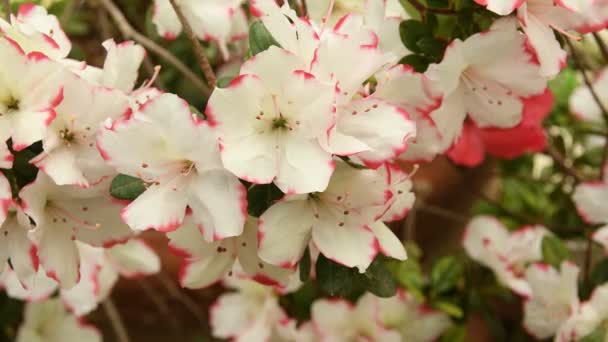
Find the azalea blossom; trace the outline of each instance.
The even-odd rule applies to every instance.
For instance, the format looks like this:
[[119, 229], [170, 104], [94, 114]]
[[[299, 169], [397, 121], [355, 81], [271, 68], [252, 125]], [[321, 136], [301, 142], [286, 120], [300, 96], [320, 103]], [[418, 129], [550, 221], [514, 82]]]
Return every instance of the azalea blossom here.
[[22, 282], [28, 277], [35, 273], [38, 267], [38, 263], [36, 246], [31, 243], [27, 235], [28, 231], [32, 228], [28, 219], [20, 208], [13, 201], [11, 189], [9, 182], [4, 175], [0, 174], [0, 273], [1, 275], [4, 267], [10, 259], [11, 266], [11, 270], [15, 272], [17, 279]]
[[507, 286], [517, 293], [523, 296], [529, 296], [532, 290], [524, 275], [528, 264], [542, 259], [542, 239], [548, 232], [543, 226], [534, 226], [524, 227], [510, 234], [505, 226], [494, 217], [478, 216], [470, 222], [464, 234], [463, 241], [464, 248], [471, 258], [488, 267], [494, 272], [499, 282]]
[[593, 235], [593, 240], [602, 245], [608, 251], [608, 183], [604, 182], [586, 182], [577, 185], [573, 194], [572, 198], [579, 214], [584, 220], [590, 224], [599, 224], [603, 226], [596, 230]]
[[66, 59], [73, 45], [62, 28], [57, 17], [48, 13], [44, 7], [35, 5], [31, 3], [25, 3], [20, 5], [17, 15], [12, 15], [10, 19], [10, 23], [0, 19], [0, 29], [7, 37], [16, 42], [28, 53], [36, 51], [44, 54], [54, 60], [61, 61]]
[[140, 178], [147, 184], [147, 190], [121, 211], [122, 219], [133, 229], [139, 231], [151, 228], [166, 232], [177, 229], [183, 222], [187, 207], [191, 208], [195, 222], [202, 227], [206, 241], [210, 241], [240, 235], [246, 218], [246, 202], [245, 189], [238, 179], [222, 167], [215, 133], [208, 123], [196, 118], [190, 111], [187, 103], [174, 95], [165, 94], [152, 99], [130, 118], [116, 120], [100, 132], [97, 143], [100, 152], [109, 165], [115, 167], [118, 172]]
[[76, 242], [80, 241], [97, 247], [110, 246], [118, 242], [125, 241], [131, 237], [132, 233], [128, 226], [121, 222], [119, 214], [122, 205], [113, 202], [107, 193], [107, 183], [85, 190], [78, 187], [68, 186], [58, 186], [46, 175], [40, 171], [35, 181], [22, 189], [19, 194], [23, 210], [35, 223], [37, 227], [29, 233], [31, 238], [38, 248], [38, 257], [48, 276], [56, 280], [65, 288], [73, 287], [78, 281], [80, 277], [79, 270], [80, 258]]
[[386, 169], [362, 170], [353, 168], [340, 161], [328, 187], [324, 192], [298, 195], [287, 195], [280, 201], [272, 206], [260, 217], [259, 232], [260, 258], [272, 264], [288, 268], [295, 267], [311, 239], [324, 256], [349, 267], [357, 267], [363, 273], [379, 251], [402, 260], [407, 257], [403, 246], [393, 234], [379, 219], [389, 208], [386, 203], [394, 196], [387, 181]]
[[59, 185], [76, 185], [86, 187], [96, 184], [106, 177], [116, 174], [114, 170], [106, 164], [96, 147], [96, 133], [106, 119], [116, 119], [131, 111], [128, 97], [119, 91], [91, 85], [75, 75], [70, 75], [65, 78], [63, 94], [64, 98], [60, 105], [55, 108], [56, 117], [47, 130], [43, 142], [44, 152], [35, 157], [31, 162], [48, 175]]
[[441, 63], [430, 65], [426, 74], [443, 95], [441, 106], [430, 115], [445, 143], [449, 145], [460, 135], [467, 115], [480, 128], [491, 127], [510, 128], [515, 126], [521, 121], [524, 107], [524, 98], [543, 93], [546, 86], [546, 79], [540, 76], [539, 68], [527, 51], [525, 38], [512, 22], [501, 22], [493, 26], [489, 31], [475, 34], [463, 41], [457, 39], [451, 42]]
[[320, 142], [334, 123], [334, 92], [330, 84], [321, 82], [304, 70], [305, 66], [296, 56], [284, 50], [275, 47], [271, 47], [245, 63], [241, 68], [241, 75], [232, 81], [228, 88], [214, 90], [206, 109], [206, 113], [219, 134], [222, 160], [225, 167], [240, 178], [258, 184], [266, 184], [273, 181], [284, 193], [305, 193], [324, 190], [334, 169], [334, 164], [331, 154], [322, 147]]
[[428, 342], [436, 340], [442, 333], [450, 327], [451, 321], [448, 315], [444, 313], [431, 308], [427, 305], [417, 300], [414, 296], [403, 290], [399, 290], [395, 296], [388, 298], [377, 298], [378, 306], [377, 313], [380, 323], [387, 329], [398, 332], [400, 336], [399, 341], [424, 342]]
[[[13, 150], [20, 151], [44, 137], [47, 128], [56, 116], [55, 109], [61, 102], [63, 98], [63, 89], [58, 76], [62, 69], [59, 65], [53, 62], [40, 53], [34, 52], [26, 55], [22, 48], [14, 41], [5, 36], [0, 38], [0, 65], [11, 66], [0, 69], [0, 144], [12, 137]], [[4, 156], [4, 160], [11, 157]]]
[[288, 337], [294, 333], [295, 323], [288, 317], [279, 304], [276, 291], [271, 287], [265, 286], [251, 280], [241, 278], [236, 274], [226, 279], [225, 284], [237, 292], [231, 292], [221, 295], [211, 306], [209, 310], [211, 328], [213, 336], [217, 338], [230, 339], [237, 341], [289, 341]]
[[68, 313], [61, 302], [56, 299], [50, 299], [43, 302], [27, 304], [25, 308], [24, 321], [17, 334], [17, 342], [24, 342], [38, 341], [45, 342], [78, 342], [82, 341], [101, 342], [102, 338], [98, 330], [87, 324], [82, 320]]
[[[592, 123], [600, 123], [603, 121], [601, 108], [594, 99], [590, 89], [584, 84], [583, 84], [576, 88], [569, 99], [569, 107], [571, 112], [580, 120]], [[600, 99], [608, 99], [608, 69], [603, 68], [596, 76], [592, 83], [593, 89]]]
[[77, 247], [81, 260], [79, 268], [80, 278], [77, 284], [69, 289], [61, 288], [56, 280], [48, 277], [42, 266], [40, 266], [37, 273], [27, 278], [27, 287], [18, 281], [14, 272], [8, 272], [2, 277], [1, 282], [9, 297], [34, 302], [43, 301], [52, 296], [55, 291], [59, 290], [59, 296], [70, 312], [77, 316], [83, 316], [97, 308], [98, 304], [106, 299], [121, 275], [127, 278], [135, 278], [156, 273], [160, 270], [160, 260], [153, 250], [142, 241], [138, 239], [133, 239], [126, 243], [107, 248], [93, 247], [77, 241]]
[[314, 302], [311, 308], [311, 321], [319, 339], [323, 341], [356, 341], [360, 340], [381, 341], [403, 341], [398, 331], [390, 329], [386, 329], [379, 320], [378, 313], [378, 298], [370, 294], [364, 294], [354, 305], [346, 300], [336, 299], [321, 299]]
[[526, 153], [541, 152], [546, 148], [547, 138], [542, 122], [549, 113], [552, 107], [554, 98], [551, 92], [547, 89], [543, 94], [524, 99], [524, 107], [521, 121], [516, 127], [503, 129], [497, 128], [479, 128], [471, 119], [465, 122], [461, 136], [450, 148], [447, 152], [448, 157], [457, 164], [472, 167], [482, 164], [486, 153], [499, 158], [510, 159], [518, 157]]
[[424, 74], [416, 73], [410, 66], [399, 64], [377, 74], [378, 84], [375, 91], [371, 96], [381, 99], [405, 110], [416, 124], [416, 137], [408, 143], [407, 149], [399, 156], [399, 160], [414, 161], [428, 161], [433, 159], [437, 154], [441, 153], [447, 148], [431, 116], [431, 112], [438, 108], [441, 102], [441, 96], [433, 87], [431, 82]]
[[[579, 270], [577, 266], [568, 262], [563, 262], [559, 271], [549, 265], [539, 263], [531, 265], [526, 272], [526, 279], [531, 289], [530, 296], [524, 304], [524, 319], [523, 324], [527, 331], [537, 338], [542, 339], [548, 338], [556, 334], [558, 337], [562, 335], [559, 331], [562, 326], [570, 317], [574, 313], [578, 312], [580, 304], [578, 296], [578, 287], [577, 282]], [[557, 341], [569, 341], [567, 340], [560, 340], [556, 338]]]
[[167, 234], [170, 240], [169, 246], [180, 255], [184, 255], [184, 262], [180, 274], [180, 282], [182, 286], [190, 288], [202, 288], [210, 285], [233, 273], [233, 265], [237, 260], [244, 272], [254, 280], [266, 285], [286, 286], [292, 272], [267, 263], [259, 259], [257, 255], [257, 219], [252, 217], [248, 218], [242, 235], [213, 242], [207, 242], [189, 214], [182, 226], [176, 230]]
[[[242, 39], [247, 37], [247, 23], [245, 15], [243, 11], [240, 7], [242, 0], [214, 0], [210, 1], [188, 0], [181, 0], [177, 2], [193, 30], [196, 36], [200, 39], [217, 43], [225, 59], [229, 58], [229, 53], [227, 45], [230, 42]], [[182, 32], [182, 25], [169, 0], [155, 0], [152, 21], [155, 24], [159, 34], [163, 37], [171, 40], [176, 38]]]

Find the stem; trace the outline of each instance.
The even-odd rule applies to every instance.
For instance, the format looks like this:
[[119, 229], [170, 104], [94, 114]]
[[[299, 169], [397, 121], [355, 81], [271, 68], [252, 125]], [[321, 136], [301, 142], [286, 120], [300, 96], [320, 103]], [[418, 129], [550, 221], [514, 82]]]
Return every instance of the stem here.
[[587, 280], [590, 274], [590, 272], [592, 261], [592, 249], [593, 245], [592, 234], [588, 232], [587, 237], [587, 244], [585, 252], [585, 257], [583, 267], [583, 279]]
[[592, 96], [595, 102], [596, 102], [602, 113], [602, 117], [604, 118], [604, 121], [608, 123], [608, 112], [605, 107], [603, 103], [600, 99], [592, 85], [592, 83], [589, 78], [583, 66], [579, 57], [578, 53], [569, 39], [565, 37], [565, 41], [569, 47], [571, 52], [571, 56], [577, 68], [581, 73], [583, 77], [584, 81], [586, 85], [589, 89]]
[[11, 9], [10, 0], [3, 0], [2, 5], [3, 3], [4, 17], [7, 20], [5, 21], [10, 21], [11, 11]]
[[180, 289], [174, 284], [173, 280], [162, 273], [157, 274], [157, 278], [160, 282], [162, 286], [166, 289], [170, 296], [178, 301], [183, 304], [186, 309], [203, 325], [207, 324], [207, 319], [205, 314], [200, 308], [196, 302], [195, 302], [189, 297], [180, 291]]
[[115, 305], [112, 300], [109, 298], [102, 303], [102, 306], [111, 324], [115, 334], [118, 342], [129, 342], [130, 340], [124, 324], [118, 311]]
[[201, 45], [199, 40], [195, 35], [191, 26], [184, 14], [181, 8], [177, 3], [177, 0], [170, 0], [171, 4], [179, 19], [182, 25], [184, 31], [191, 44], [197, 61], [211, 89], [215, 88], [216, 82], [216, 77], [212, 68]]
[[465, 223], [469, 222], [470, 218], [466, 216], [450, 210], [440, 207], [432, 205], [424, 204], [421, 203], [417, 210], [421, 212], [424, 212], [440, 217], [453, 221], [461, 223]]
[[578, 171], [571, 167], [567, 165], [567, 164], [563, 157], [553, 146], [548, 146], [546, 150], [547, 153], [562, 170], [567, 174], [573, 177], [578, 184], [584, 180], [584, 177], [578, 173]]
[[158, 56], [174, 67], [185, 77], [189, 80], [207, 97], [210, 95], [210, 90], [203, 81], [175, 56], [170, 52], [153, 41], [135, 30], [129, 23], [118, 7], [114, 4], [112, 0], [98, 0], [110, 15], [125, 39], [132, 39], [140, 44], [150, 51]]
[[428, 12], [436, 14], [451, 15], [455, 15], [456, 13], [457, 12], [451, 9], [447, 9], [431, 8], [427, 7], [417, 0], [407, 0], [415, 9], [423, 15], [424, 15], [425, 12]]
[[593, 36], [598, 46], [603, 57], [607, 62], [608, 60], [608, 48], [603, 40], [597, 33], [593, 33]]

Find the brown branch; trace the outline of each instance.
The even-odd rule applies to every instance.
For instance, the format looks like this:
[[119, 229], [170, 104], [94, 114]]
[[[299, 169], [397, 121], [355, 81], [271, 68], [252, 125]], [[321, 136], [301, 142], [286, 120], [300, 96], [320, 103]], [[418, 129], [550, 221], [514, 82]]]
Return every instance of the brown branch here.
[[593, 35], [594, 39], [596, 42], [604, 59], [607, 61], [608, 61], [608, 48], [603, 40], [598, 34], [594, 32]]
[[192, 28], [189, 22], [185, 16], [180, 6], [178, 5], [176, 0], [170, 0], [171, 4], [179, 19], [182, 25], [184, 33], [185, 33], [191, 44], [194, 52], [195, 57], [204, 75], [207, 80], [208, 84], [211, 89], [215, 88], [216, 82], [216, 77], [214, 72], [208, 60], [200, 42], [194, 33]]
[[174, 283], [172, 279], [162, 272], [158, 274], [157, 273], [156, 277], [167, 291], [171, 297], [183, 304], [186, 309], [198, 320], [200, 324], [205, 325], [207, 322], [206, 316], [203, 310], [198, 306], [196, 302], [182, 292]]
[[587, 241], [586, 239], [587, 245], [585, 251], [585, 255], [583, 267], [583, 279], [587, 280], [589, 278], [592, 261], [593, 243], [592, 234], [590, 231], [587, 235]]
[[107, 298], [102, 304], [102, 306], [110, 322], [115, 334], [117, 341], [122, 342], [129, 342], [130, 340], [127, 331], [119, 313], [115, 305], [111, 299]]
[[174, 55], [170, 52], [162, 47], [152, 40], [141, 34], [132, 27], [118, 7], [110, 0], [98, 0], [110, 15], [125, 39], [132, 39], [140, 44], [150, 51], [170, 64], [174, 67], [185, 77], [189, 80], [206, 96], [210, 96], [210, 90], [202, 80]]
[[423, 4], [417, 0], [407, 0], [409, 4], [410, 4], [424, 17], [424, 13], [428, 12], [436, 14], [451, 15], [457, 15], [456, 11], [449, 9], [431, 8], [427, 7]]
[[11, 10], [10, 0], [3, 0], [3, 4], [4, 18], [8, 21], [10, 20]]
[[577, 183], [584, 181], [584, 177], [578, 173], [578, 171], [572, 167], [568, 166], [562, 155], [552, 146], [549, 145], [546, 150], [546, 152], [560, 168], [565, 173], [575, 179]]

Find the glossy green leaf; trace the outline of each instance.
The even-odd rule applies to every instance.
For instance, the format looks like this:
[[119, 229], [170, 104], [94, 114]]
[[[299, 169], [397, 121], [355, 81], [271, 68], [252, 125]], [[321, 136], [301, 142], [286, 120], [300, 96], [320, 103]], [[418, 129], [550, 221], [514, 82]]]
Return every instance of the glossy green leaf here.
[[266, 50], [271, 46], [281, 47], [280, 45], [274, 38], [261, 21], [256, 21], [251, 24], [249, 32], [249, 39], [250, 49], [252, 56], [254, 56], [259, 53]]
[[133, 200], [143, 193], [146, 189], [144, 183], [141, 179], [126, 175], [122, 174], [118, 174], [112, 181], [110, 188], [110, 194], [115, 198], [123, 200]]

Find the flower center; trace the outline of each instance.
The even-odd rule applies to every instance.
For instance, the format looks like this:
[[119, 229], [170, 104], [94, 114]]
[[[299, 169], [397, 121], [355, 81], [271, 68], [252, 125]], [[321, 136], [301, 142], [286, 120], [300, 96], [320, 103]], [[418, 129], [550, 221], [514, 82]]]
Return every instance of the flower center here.
[[60, 130], [59, 134], [60, 138], [61, 139], [67, 144], [69, 145], [70, 143], [74, 142], [75, 136], [75, 135], [69, 128], [65, 128], [61, 130]]
[[0, 116], [11, 113], [12, 112], [18, 111], [20, 108], [20, 101], [16, 98], [10, 95], [7, 98], [0, 102], [5, 105], [6, 109], [6, 113], [1, 113], [0, 111]]
[[282, 116], [272, 119], [272, 130], [275, 130], [289, 128], [287, 127], [288, 121], [283, 117]]

